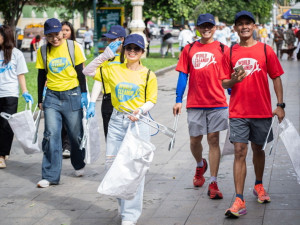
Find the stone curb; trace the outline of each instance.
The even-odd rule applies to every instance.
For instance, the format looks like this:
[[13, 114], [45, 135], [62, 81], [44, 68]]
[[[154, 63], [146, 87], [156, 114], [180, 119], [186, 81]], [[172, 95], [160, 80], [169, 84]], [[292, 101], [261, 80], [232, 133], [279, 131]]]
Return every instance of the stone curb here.
[[169, 66], [158, 70], [156, 71], [155, 72], [156, 76], [164, 75], [165, 73], [175, 69], [177, 65], [178, 64], [176, 64]]

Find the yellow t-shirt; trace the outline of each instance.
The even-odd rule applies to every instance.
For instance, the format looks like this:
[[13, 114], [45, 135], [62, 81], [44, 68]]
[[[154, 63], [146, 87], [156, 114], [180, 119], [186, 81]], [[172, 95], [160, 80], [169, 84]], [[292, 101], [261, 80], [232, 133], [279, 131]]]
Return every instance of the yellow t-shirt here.
[[[107, 77], [110, 76], [106, 73], [104, 73], [104, 69], [107, 65], [108, 66], [116, 64], [121, 64], [120, 60], [120, 56], [118, 55], [112, 60], [114, 61], [110, 61], [108, 60], [103, 63], [98, 67], [96, 71], [96, 75], [94, 76], [94, 80], [97, 80], [101, 82], [104, 86], [104, 88], [102, 88], [102, 92], [104, 95], [104, 90], [105, 88], [105, 93], [107, 94], [111, 93], [110, 85], [108, 84]], [[100, 73], [100, 67], [102, 67], [102, 71], [103, 81]]]
[[265, 28], [263, 28], [259, 30], [259, 33], [260, 37], [264, 38], [268, 37], [267, 29]]
[[148, 70], [145, 66], [140, 71], [133, 71], [127, 68], [126, 63], [120, 64], [112, 64], [102, 69], [105, 74], [110, 74], [107, 78], [111, 91], [111, 99], [113, 107], [119, 111], [121, 111], [118, 106], [122, 105], [133, 110], [134, 110], [142, 106], [145, 102], [150, 101], [155, 104], [157, 99], [157, 80], [155, 75], [151, 70], [147, 84], [147, 90], [146, 101], [145, 98], [145, 91], [146, 81]]
[[[76, 71], [72, 65], [72, 61], [69, 53], [66, 41], [65, 39], [62, 45], [55, 47], [51, 46], [50, 51], [47, 47], [47, 66], [48, 70], [47, 77], [47, 86], [50, 90], [57, 91], [64, 91], [72, 89], [78, 86], [79, 84]], [[74, 42], [75, 65], [79, 65], [85, 61], [85, 58], [82, 52], [78, 43]], [[45, 69], [44, 64], [41, 53], [41, 48], [39, 48], [37, 54], [36, 68], [41, 69]]]

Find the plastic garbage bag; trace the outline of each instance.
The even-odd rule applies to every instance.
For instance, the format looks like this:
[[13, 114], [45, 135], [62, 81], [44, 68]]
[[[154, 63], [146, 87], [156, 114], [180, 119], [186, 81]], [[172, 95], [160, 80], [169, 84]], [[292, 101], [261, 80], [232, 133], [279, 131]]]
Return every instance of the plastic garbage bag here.
[[[98, 188], [99, 193], [123, 199], [129, 200], [133, 198], [136, 194], [139, 186], [141, 182], [149, 168], [154, 156], [155, 146], [150, 142], [146, 141], [142, 139], [138, 136], [134, 135], [131, 130], [131, 122], [121, 145], [118, 153], [115, 159]], [[134, 124], [137, 130], [137, 134], [139, 134], [138, 128], [138, 124]]]
[[33, 143], [33, 141], [35, 134], [36, 128], [31, 109], [31, 104], [29, 104], [29, 109], [27, 109], [27, 103], [25, 109], [25, 110], [21, 112], [13, 114], [13, 115], [3, 112], [1, 112], [1, 116], [6, 119], [7, 119], [10, 126], [16, 138], [19, 142], [21, 146], [26, 154], [31, 154], [36, 153], [41, 151], [41, 149], [38, 143], [37, 142]]
[[297, 131], [291, 122], [286, 118], [284, 118], [282, 122], [279, 125], [282, 130], [281, 134], [280, 132], [280, 137], [284, 144], [291, 160], [297, 176], [298, 183], [300, 184], [300, 139], [299, 135]]
[[228, 128], [226, 135], [225, 141], [222, 151], [222, 156], [225, 155], [230, 155], [234, 154], [234, 145], [230, 142], [229, 138], [230, 134], [230, 129]]
[[86, 116], [86, 110], [84, 107], [84, 115], [82, 120], [84, 133], [82, 141], [81, 148], [85, 148], [85, 159], [87, 164], [91, 164], [97, 161], [100, 156], [100, 150], [101, 146], [100, 137], [100, 127], [99, 127], [97, 115], [88, 119], [87, 121]]

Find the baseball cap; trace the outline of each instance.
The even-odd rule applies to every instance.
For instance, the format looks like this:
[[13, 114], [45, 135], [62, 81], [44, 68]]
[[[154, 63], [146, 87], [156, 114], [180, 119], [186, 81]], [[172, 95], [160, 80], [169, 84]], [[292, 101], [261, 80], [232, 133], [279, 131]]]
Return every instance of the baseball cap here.
[[59, 32], [61, 31], [62, 27], [62, 26], [59, 20], [55, 18], [53, 18], [46, 20], [46, 22], [44, 24], [44, 33], [45, 35], [50, 33]]
[[244, 16], [250, 18], [255, 24], [255, 19], [252, 13], [244, 10], [243, 11], [239, 11], [241, 12], [236, 13], [234, 23], [236, 23], [236, 22], [240, 17]]
[[104, 36], [111, 39], [115, 39], [119, 37], [126, 37], [126, 32], [124, 28], [122, 26], [118, 25], [113, 25], [115, 26], [111, 26], [110, 30], [106, 33], [102, 35]]
[[197, 22], [197, 26], [199, 26], [204, 23], [210, 23], [214, 25], [215, 25], [215, 23], [214, 16], [211, 14], [207, 13], [205, 14], [200, 14], [198, 17]]
[[138, 34], [132, 34], [128, 36], [125, 39], [123, 46], [125, 47], [125, 46], [130, 44], [134, 44], [138, 46], [143, 49], [145, 48], [145, 45], [143, 36], [142, 36]]

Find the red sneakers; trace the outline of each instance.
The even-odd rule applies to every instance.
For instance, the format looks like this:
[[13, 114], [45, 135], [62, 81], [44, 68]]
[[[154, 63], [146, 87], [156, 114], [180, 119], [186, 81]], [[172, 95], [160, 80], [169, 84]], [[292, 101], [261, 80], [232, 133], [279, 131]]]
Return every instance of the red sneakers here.
[[223, 199], [223, 195], [222, 194], [219, 190], [218, 187], [217, 182], [212, 182], [211, 184], [210, 182], [208, 189], [208, 193], [207, 193], [211, 200], [212, 199]]
[[245, 199], [243, 202], [240, 198], [236, 197], [235, 201], [232, 206], [232, 207], [226, 210], [225, 215], [225, 216], [233, 218], [237, 218], [241, 216], [241, 215], [245, 215], [247, 212], [245, 204]]
[[207, 169], [207, 163], [206, 159], [203, 158], [203, 165], [204, 163], [203, 167], [196, 167], [196, 171], [195, 175], [193, 179], [193, 183], [195, 187], [202, 187], [205, 182], [205, 180], [204, 176], [203, 176]]
[[253, 190], [253, 194], [258, 197], [257, 200], [260, 203], [267, 203], [271, 202], [271, 200], [268, 194], [265, 190], [263, 186], [263, 184], [259, 184], [255, 185]]

